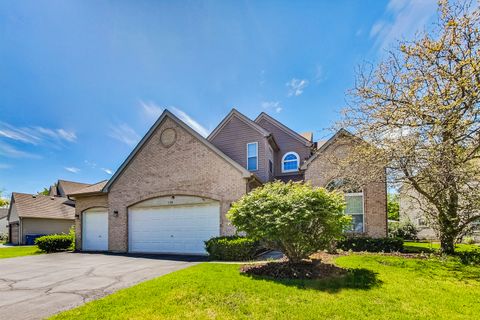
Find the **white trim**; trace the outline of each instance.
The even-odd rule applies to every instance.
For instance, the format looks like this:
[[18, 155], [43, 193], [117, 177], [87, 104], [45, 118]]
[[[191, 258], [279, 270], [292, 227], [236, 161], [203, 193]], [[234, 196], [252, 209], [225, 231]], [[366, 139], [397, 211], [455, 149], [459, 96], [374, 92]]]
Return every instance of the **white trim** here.
[[[281, 163], [281, 172], [284, 173], [294, 172], [298, 172], [300, 167], [300, 159], [299, 155], [295, 152], [291, 152], [293, 151], [289, 152], [288, 152], [283, 155]], [[285, 170], [284, 167], [284, 163], [285, 159], [288, 155], [292, 155], [292, 154], [296, 156], [297, 160], [297, 168], [295, 169]], [[288, 161], [292, 161], [294, 160], [290, 160]]]
[[[258, 142], [250, 142], [246, 144], [246, 152], [247, 164], [246, 169], [249, 171], [258, 171], [259, 169], [258, 162], [259, 164], [258, 157], [259, 152], [258, 147]], [[250, 157], [249, 158], [248, 149], [249, 145], [255, 144], [256, 146], [256, 156], [255, 154], [256, 160], [256, 166], [255, 170], [250, 170], [248, 167], [249, 162], [248, 160], [254, 156]]]

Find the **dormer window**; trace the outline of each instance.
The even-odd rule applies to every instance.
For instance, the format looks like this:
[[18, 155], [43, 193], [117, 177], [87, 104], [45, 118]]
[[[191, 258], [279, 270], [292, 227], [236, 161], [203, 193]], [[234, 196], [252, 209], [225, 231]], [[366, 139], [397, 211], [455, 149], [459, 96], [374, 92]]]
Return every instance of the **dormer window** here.
[[247, 170], [252, 171], [256, 171], [258, 168], [258, 142], [247, 143]]
[[297, 153], [293, 152], [288, 152], [283, 156], [282, 161], [282, 173], [294, 172], [298, 171], [299, 165], [299, 156]]

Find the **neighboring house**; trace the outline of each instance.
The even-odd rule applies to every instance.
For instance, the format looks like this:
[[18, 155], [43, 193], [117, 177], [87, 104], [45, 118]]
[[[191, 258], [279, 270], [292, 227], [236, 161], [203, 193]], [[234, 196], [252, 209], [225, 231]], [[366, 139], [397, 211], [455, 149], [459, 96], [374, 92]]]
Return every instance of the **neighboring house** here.
[[8, 234], [8, 226], [7, 228], [8, 221], [7, 223], [8, 208], [0, 208], [0, 239], [5, 237], [6, 234]]
[[56, 184], [51, 187], [49, 191], [50, 195], [36, 195], [13, 192], [11, 199], [7, 217], [8, 227], [9, 239], [12, 244], [22, 245], [27, 243], [27, 236], [42, 235], [60, 233], [68, 233], [70, 228], [75, 222], [75, 202], [67, 198], [67, 194], [91, 185], [82, 183], [63, 180], [59, 180]]
[[[157, 253], [204, 254], [204, 241], [214, 236], [234, 234], [235, 230], [226, 217], [231, 204], [252, 189], [275, 179], [300, 181], [305, 180], [319, 186], [326, 186], [332, 177], [322, 161], [322, 155], [355, 143], [352, 136], [343, 130], [316, 150], [310, 134], [300, 135], [263, 112], [254, 122], [234, 109], [206, 139], [166, 109], [108, 182], [99, 183], [68, 194], [76, 203], [76, 248], [86, 251], [136, 252]], [[384, 183], [372, 183], [351, 196], [347, 212], [354, 215], [355, 224], [354, 228], [358, 233], [377, 237], [386, 236], [386, 188]]]
[[[419, 239], [432, 240], [437, 240], [438, 236], [434, 230], [429, 224], [426, 214], [421, 210], [421, 206], [419, 202], [421, 199], [416, 191], [403, 185], [400, 190], [399, 197], [400, 220], [403, 221], [408, 220], [417, 228], [418, 232], [417, 236]], [[480, 241], [480, 221], [478, 221], [472, 233], [467, 235], [473, 237], [476, 241]]]

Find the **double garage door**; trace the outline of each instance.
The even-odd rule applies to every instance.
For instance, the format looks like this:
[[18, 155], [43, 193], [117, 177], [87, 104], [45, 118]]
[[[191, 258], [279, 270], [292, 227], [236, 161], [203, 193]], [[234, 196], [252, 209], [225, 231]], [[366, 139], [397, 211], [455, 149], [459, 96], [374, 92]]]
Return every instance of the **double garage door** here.
[[129, 252], [160, 253], [199, 254], [205, 254], [204, 241], [212, 237], [219, 235], [220, 223], [220, 209], [218, 203], [212, 202], [213, 203], [202, 204], [180, 205], [136, 208], [129, 209]]
[[[130, 208], [128, 212], [128, 251], [135, 253], [163, 253], [186, 254], [205, 254], [204, 241], [220, 234], [220, 207], [218, 202], [195, 203], [190, 199], [185, 203], [171, 204], [164, 201], [150, 201]], [[83, 213], [83, 251], [108, 251], [108, 213], [104, 210], [90, 210]]]

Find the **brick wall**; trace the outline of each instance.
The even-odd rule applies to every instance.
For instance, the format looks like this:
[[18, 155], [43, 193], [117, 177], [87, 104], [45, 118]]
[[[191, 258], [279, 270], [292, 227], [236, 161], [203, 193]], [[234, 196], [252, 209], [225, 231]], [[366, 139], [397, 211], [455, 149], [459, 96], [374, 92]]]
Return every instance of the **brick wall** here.
[[75, 233], [76, 235], [75, 240], [75, 244], [76, 250], [82, 250], [82, 213], [86, 210], [92, 208], [99, 207], [108, 208], [108, 203], [107, 194], [103, 195], [91, 196], [83, 196], [85, 197], [78, 196], [75, 202]]
[[[325, 187], [329, 182], [336, 178], [341, 177], [342, 173], [339, 167], [331, 159], [335, 158], [340, 159], [347, 156], [351, 149], [352, 140], [347, 137], [341, 137], [330, 145], [317, 157], [310, 163], [305, 171], [305, 180], [311, 183], [312, 185]], [[387, 235], [386, 198], [386, 186], [384, 182], [372, 182], [363, 186], [364, 202], [364, 210], [365, 232], [368, 236], [377, 237], [383, 237]]]
[[[167, 116], [164, 121], [156, 130], [111, 187], [108, 196], [109, 220], [109, 251], [124, 252], [128, 250], [128, 207], [141, 201], [156, 197], [172, 195], [188, 195], [204, 197], [219, 201], [221, 210], [221, 234], [232, 234], [234, 230], [225, 217], [231, 203], [241, 197], [247, 191], [247, 181], [238, 170], [185, 130]], [[176, 141], [171, 147], [166, 147], [161, 143], [160, 136], [165, 128], [173, 128], [176, 133]], [[113, 214], [114, 210], [118, 211], [117, 218]]]

